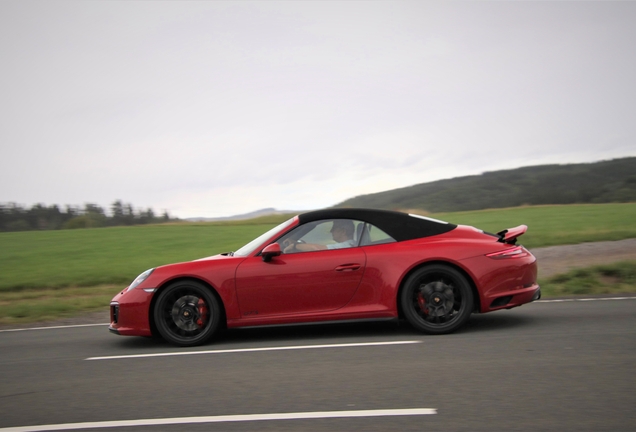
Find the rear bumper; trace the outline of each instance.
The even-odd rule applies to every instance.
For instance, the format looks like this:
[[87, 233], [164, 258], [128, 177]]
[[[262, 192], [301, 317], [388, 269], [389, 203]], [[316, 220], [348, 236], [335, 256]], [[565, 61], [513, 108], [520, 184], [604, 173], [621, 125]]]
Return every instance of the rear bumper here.
[[482, 304], [486, 306], [485, 309], [482, 305], [482, 312], [488, 312], [503, 309], [509, 309], [520, 306], [524, 304], [532, 302], [541, 298], [541, 290], [539, 285], [535, 283], [530, 286], [504, 293], [499, 293], [498, 295], [488, 298], [484, 298]]

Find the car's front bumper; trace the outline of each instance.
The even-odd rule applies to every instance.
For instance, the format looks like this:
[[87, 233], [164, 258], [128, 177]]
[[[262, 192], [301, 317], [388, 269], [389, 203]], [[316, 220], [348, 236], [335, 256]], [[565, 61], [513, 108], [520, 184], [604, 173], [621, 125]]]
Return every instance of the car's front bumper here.
[[151, 336], [152, 334], [149, 317], [150, 304], [155, 290], [146, 290], [137, 288], [131, 291], [124, 290], [113, 298], [110, 305], [110, 322], [109, 331], [115, 334], [122, 335]]

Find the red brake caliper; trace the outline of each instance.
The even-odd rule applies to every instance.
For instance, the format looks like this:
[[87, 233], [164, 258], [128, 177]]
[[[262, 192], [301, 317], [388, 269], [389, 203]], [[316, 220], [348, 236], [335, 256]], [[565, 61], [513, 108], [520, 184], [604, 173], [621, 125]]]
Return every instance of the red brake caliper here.
[[207, 317], [208, 309], [204, 300], [203, 299], [199, 299], [197, 306], [199, 314], [199, 318], [196, 322], [199, 327], [202, 328], [205, 324], [207, 321]]
[[422, 311], [422, 312], [427, 313], [428, 313], [427, 307], [426, 306], [426, 302], [422, 294], [420, 293], [417, 298], [418, 305]]

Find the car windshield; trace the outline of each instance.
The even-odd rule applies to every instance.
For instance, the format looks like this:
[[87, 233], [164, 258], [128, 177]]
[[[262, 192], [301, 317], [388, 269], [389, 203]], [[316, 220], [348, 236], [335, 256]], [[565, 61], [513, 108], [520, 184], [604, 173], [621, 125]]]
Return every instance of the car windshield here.
[[293, 224], [295, 217], [290, 219], [271, 229], [257, 238], [253, 240], [233, 253], [234, 256], [247, 256], [251, 254], [265, 241], [272, 236], [277, 232], [281, 231]]

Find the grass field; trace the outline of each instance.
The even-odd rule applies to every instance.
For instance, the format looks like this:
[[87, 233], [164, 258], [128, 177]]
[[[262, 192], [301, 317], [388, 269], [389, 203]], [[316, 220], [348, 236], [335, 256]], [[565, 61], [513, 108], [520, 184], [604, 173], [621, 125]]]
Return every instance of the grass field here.
[[521, 224], [529, 225], [528, 231], [519, 241], [529, 248], [600, 241], [619, 240], [629, 238], [636, 238], [636, 203], [618, 203], [616, 204], [576, 205], [521, 207], [505, 209], [496, 209], [468, 212], [446, 213], [431, 216], [454, 223], [471, 225], [490, 232], [495, 232]]
[[32, 232], [0, 233], [0, 291], [14, 290], [24, 288], [44, 288], [70, 286], [89, 286], [103, 284], [127, 284], [137, 275], [148, 268], [164, 264], [191, 260], [223, 252], [234, 250], [269, 229], [272, 225], [242, 225], [179, 224], [175, 225], [161, 225]]
[[54, 289], [28, 289], [15, 292], [0, 292], [0, 325], [15, 324], [52, 320], [64, 317], [70, 317], [85, 313], [99, 311], [106, 311], [111, 300], [116, 293], [121, 290], [121, 286], [113, 285], [101, 285], [89, 287], [70, 287]]
[[539, 281], [542, 289], [542, 294], [547, 297], [574, 295], [621, 294], [631, 294], [636, 293], [636, 262], [619, 262], [614, 264], [594, 266], [587, 268], [578, 268], [564, 274], [554, 276], [545, 280]]
[[[194, 223], [52, 231], [40, 231], [0, 233], [0, 322], [13, 322], [71, 315], [105, 307], [112, 296], [140, 273], [148, 268], [168, 263], [186, 261], [237, 249], [289, 216], [275, 216], [250, 221], [217, 223]], [[636, 203], [613, 204], [527, 207], [429, 215], [454, 223], [471, 225], [492, 232], [522, 224], [529, 225], [529, 230], [521, 239], [522, 244], [530, 248], [552, 245], [632, 238], [636, 238]], [[555, 286], [554, 294], [571, 293], [577, 283], [560, 283], [544, 281]], [[610, 278], [602, 277], [604, 291], [612, 292]], [[625, 281], [622, 290], [634, 281]]]

